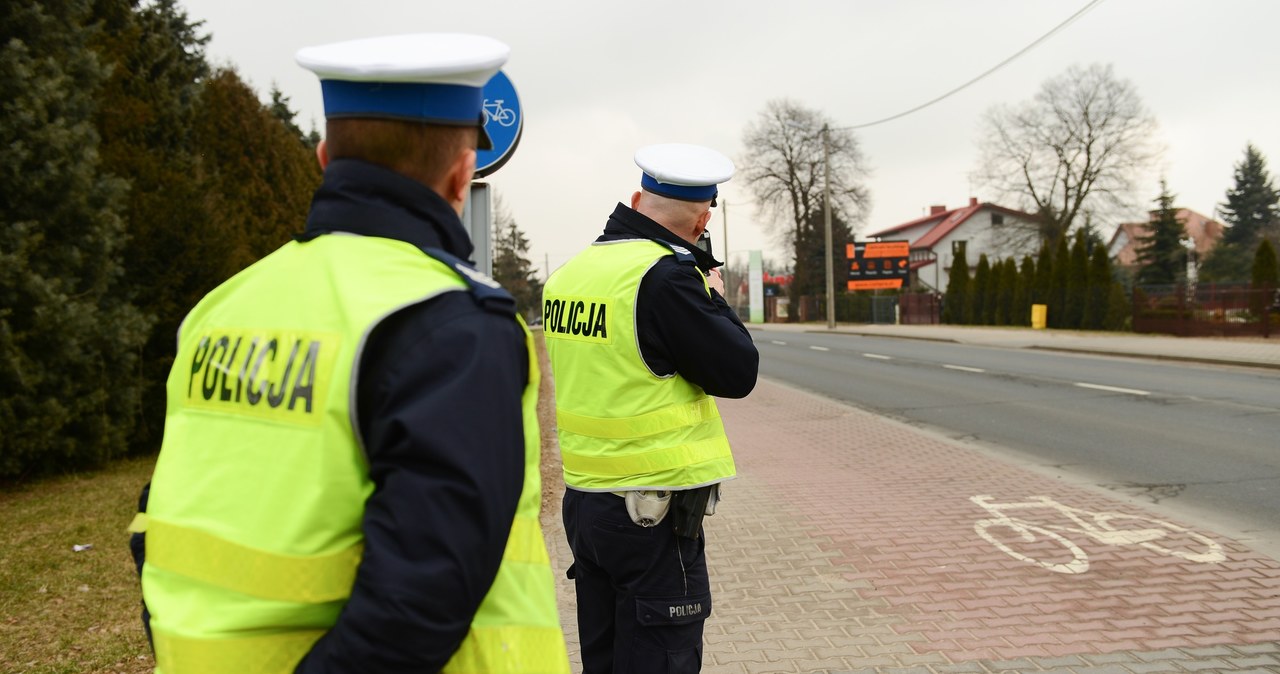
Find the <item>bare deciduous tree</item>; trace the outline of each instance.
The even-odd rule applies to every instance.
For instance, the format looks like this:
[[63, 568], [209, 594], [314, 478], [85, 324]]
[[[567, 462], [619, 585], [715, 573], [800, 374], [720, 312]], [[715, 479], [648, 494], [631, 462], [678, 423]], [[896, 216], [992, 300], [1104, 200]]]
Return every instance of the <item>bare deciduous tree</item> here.
[[1110, 65], [1095, 64], [1087, 67], [1075, 66], [1043, 83], [1033, 100], [1016, 106], [995, 106], [985, 113], [979, 144], [981, 156], [974, 180], [995, 190], [1001, 199], [1014, 199], [1018, 207], [1039, 216], [1034, 226], [1010, 224], [999, 234], [1007, 245], [1035, 248], [1041, 242], [1052, 242], [1069, 232], [1076, 220], [1090, 214], [1095, 218], [1125, 214], [1134, 207], [1136, 186], [1152, 167], [1161, 150], [1154, 138], [1156, 123], [1139, 98], [1132, 84], [1115, 76]]
[[[823, 128], [831, 124], [826, 116], [785, 99], [774, 99], [746, 129], [743, 136], [746, 152], [740, 171], [761, 210], [776, 227], [775, 235], [794, 252], [797, 269], [807, 263], [805, 252], [801, 250], [805, 232], [816, 223], [822, 224], [822, 203], [825, 178], [823, 160]], [[828, 154], [830, 165], [830, 187], [833, 215], [851, 223], [860, 223], [869, 204], [868, 192], [862, 182], [867, 173], [859, 144], [851, 131], [831, 127], [827, 132]]]

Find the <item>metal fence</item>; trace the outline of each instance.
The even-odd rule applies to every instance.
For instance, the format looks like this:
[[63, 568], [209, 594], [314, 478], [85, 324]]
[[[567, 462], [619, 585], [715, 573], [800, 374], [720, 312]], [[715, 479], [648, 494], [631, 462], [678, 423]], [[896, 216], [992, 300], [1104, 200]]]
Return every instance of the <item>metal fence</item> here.
[[1280, 293], [1268, 288], [1253, 288], [1248, 285], [1223, 285], [1202, 284], [1194, 286], [1175, 285], [1163, 286], [1141, 286], [1133, 289], [1132, 326], [1134, 332], [1170, 334], [1181, 336], [1220, 336], [1224, 337], [1255, 336], [1269, 337], [1280, 332]]
[[[941, 296], [935, 293], [907, 293], [895, 295], [872, 295], [865, 293], [841, 293], [836, 296], [835, 318], [838, 323], [887, 324], [935, 324], [940, 322], [941, 308]], [[798, 303], [793, 305], [784, 297], [765, 297], [765, 322], [823, 322], [827, 318], [825, 296], [801, 296]]]
[[[1139, 333], [1154, 333], [1184, 336], [1243, 336], [1280, 337], [1280, 291], [1243, 285], [1200, 284], [1194, 287], [1180, 286], [1141, 286], [1134, 289], [1132, 296], [1132, 331]], [[865, 293], [837, 294], [836, 322], [878, 324], [939, 324], [943, 299], [940, 294], [927, 292], [892, 295], [872, 295]], [[821, 296], [802, 296], [794, 306], [784, 297], [765, 298], [765, 322], [821, 322], [826, 320], [825, 298]]]

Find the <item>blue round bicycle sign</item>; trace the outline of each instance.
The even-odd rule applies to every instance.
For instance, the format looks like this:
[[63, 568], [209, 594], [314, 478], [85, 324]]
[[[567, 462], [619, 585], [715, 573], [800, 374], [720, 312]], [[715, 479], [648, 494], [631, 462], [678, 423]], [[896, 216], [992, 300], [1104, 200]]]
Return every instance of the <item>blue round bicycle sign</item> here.
[[522, 132], [523, 120], [516, 90], [504, 72], [498, 71], [482, 89], [484, 99], [483, 103], [484, 127], [493, 144], [492, 150], [477, 150], [477, 160], [476, 177], [480, 178], [491, 174], [505, 164], [517, 146]]

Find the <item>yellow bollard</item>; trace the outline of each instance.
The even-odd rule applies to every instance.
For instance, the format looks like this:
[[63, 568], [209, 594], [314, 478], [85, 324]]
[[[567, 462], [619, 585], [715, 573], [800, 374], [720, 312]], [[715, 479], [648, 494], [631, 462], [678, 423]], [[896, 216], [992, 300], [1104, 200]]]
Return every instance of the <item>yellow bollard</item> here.
[[1043, 304], [1033, 304], [1031, 310], [1031, 325], [1033, 329], [1045, 329], [1047, 321], [1047, 305]]

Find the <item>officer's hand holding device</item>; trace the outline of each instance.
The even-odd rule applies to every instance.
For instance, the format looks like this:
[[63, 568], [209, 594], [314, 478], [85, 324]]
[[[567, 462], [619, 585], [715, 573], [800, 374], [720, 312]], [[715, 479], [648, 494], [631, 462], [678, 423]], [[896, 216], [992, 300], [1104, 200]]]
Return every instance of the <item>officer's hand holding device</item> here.
[[707, 283], [710, 288], [714, 289], [723, 297], [725, 294], [725, 288], [723, 278], [720, 270], [718, 268], [710, 270], [707, 274]]
[[[726, 293], [721, 275], [718, 270], [713, 269], [705, 271], [704, 275], [708, 277], [708, 285], [713, 288], [722, 296]], [[694, 244], [708, 254], [713, 256], [712, 247], [710, 236], [708, 231], [704, 229], [701, 235]]]

